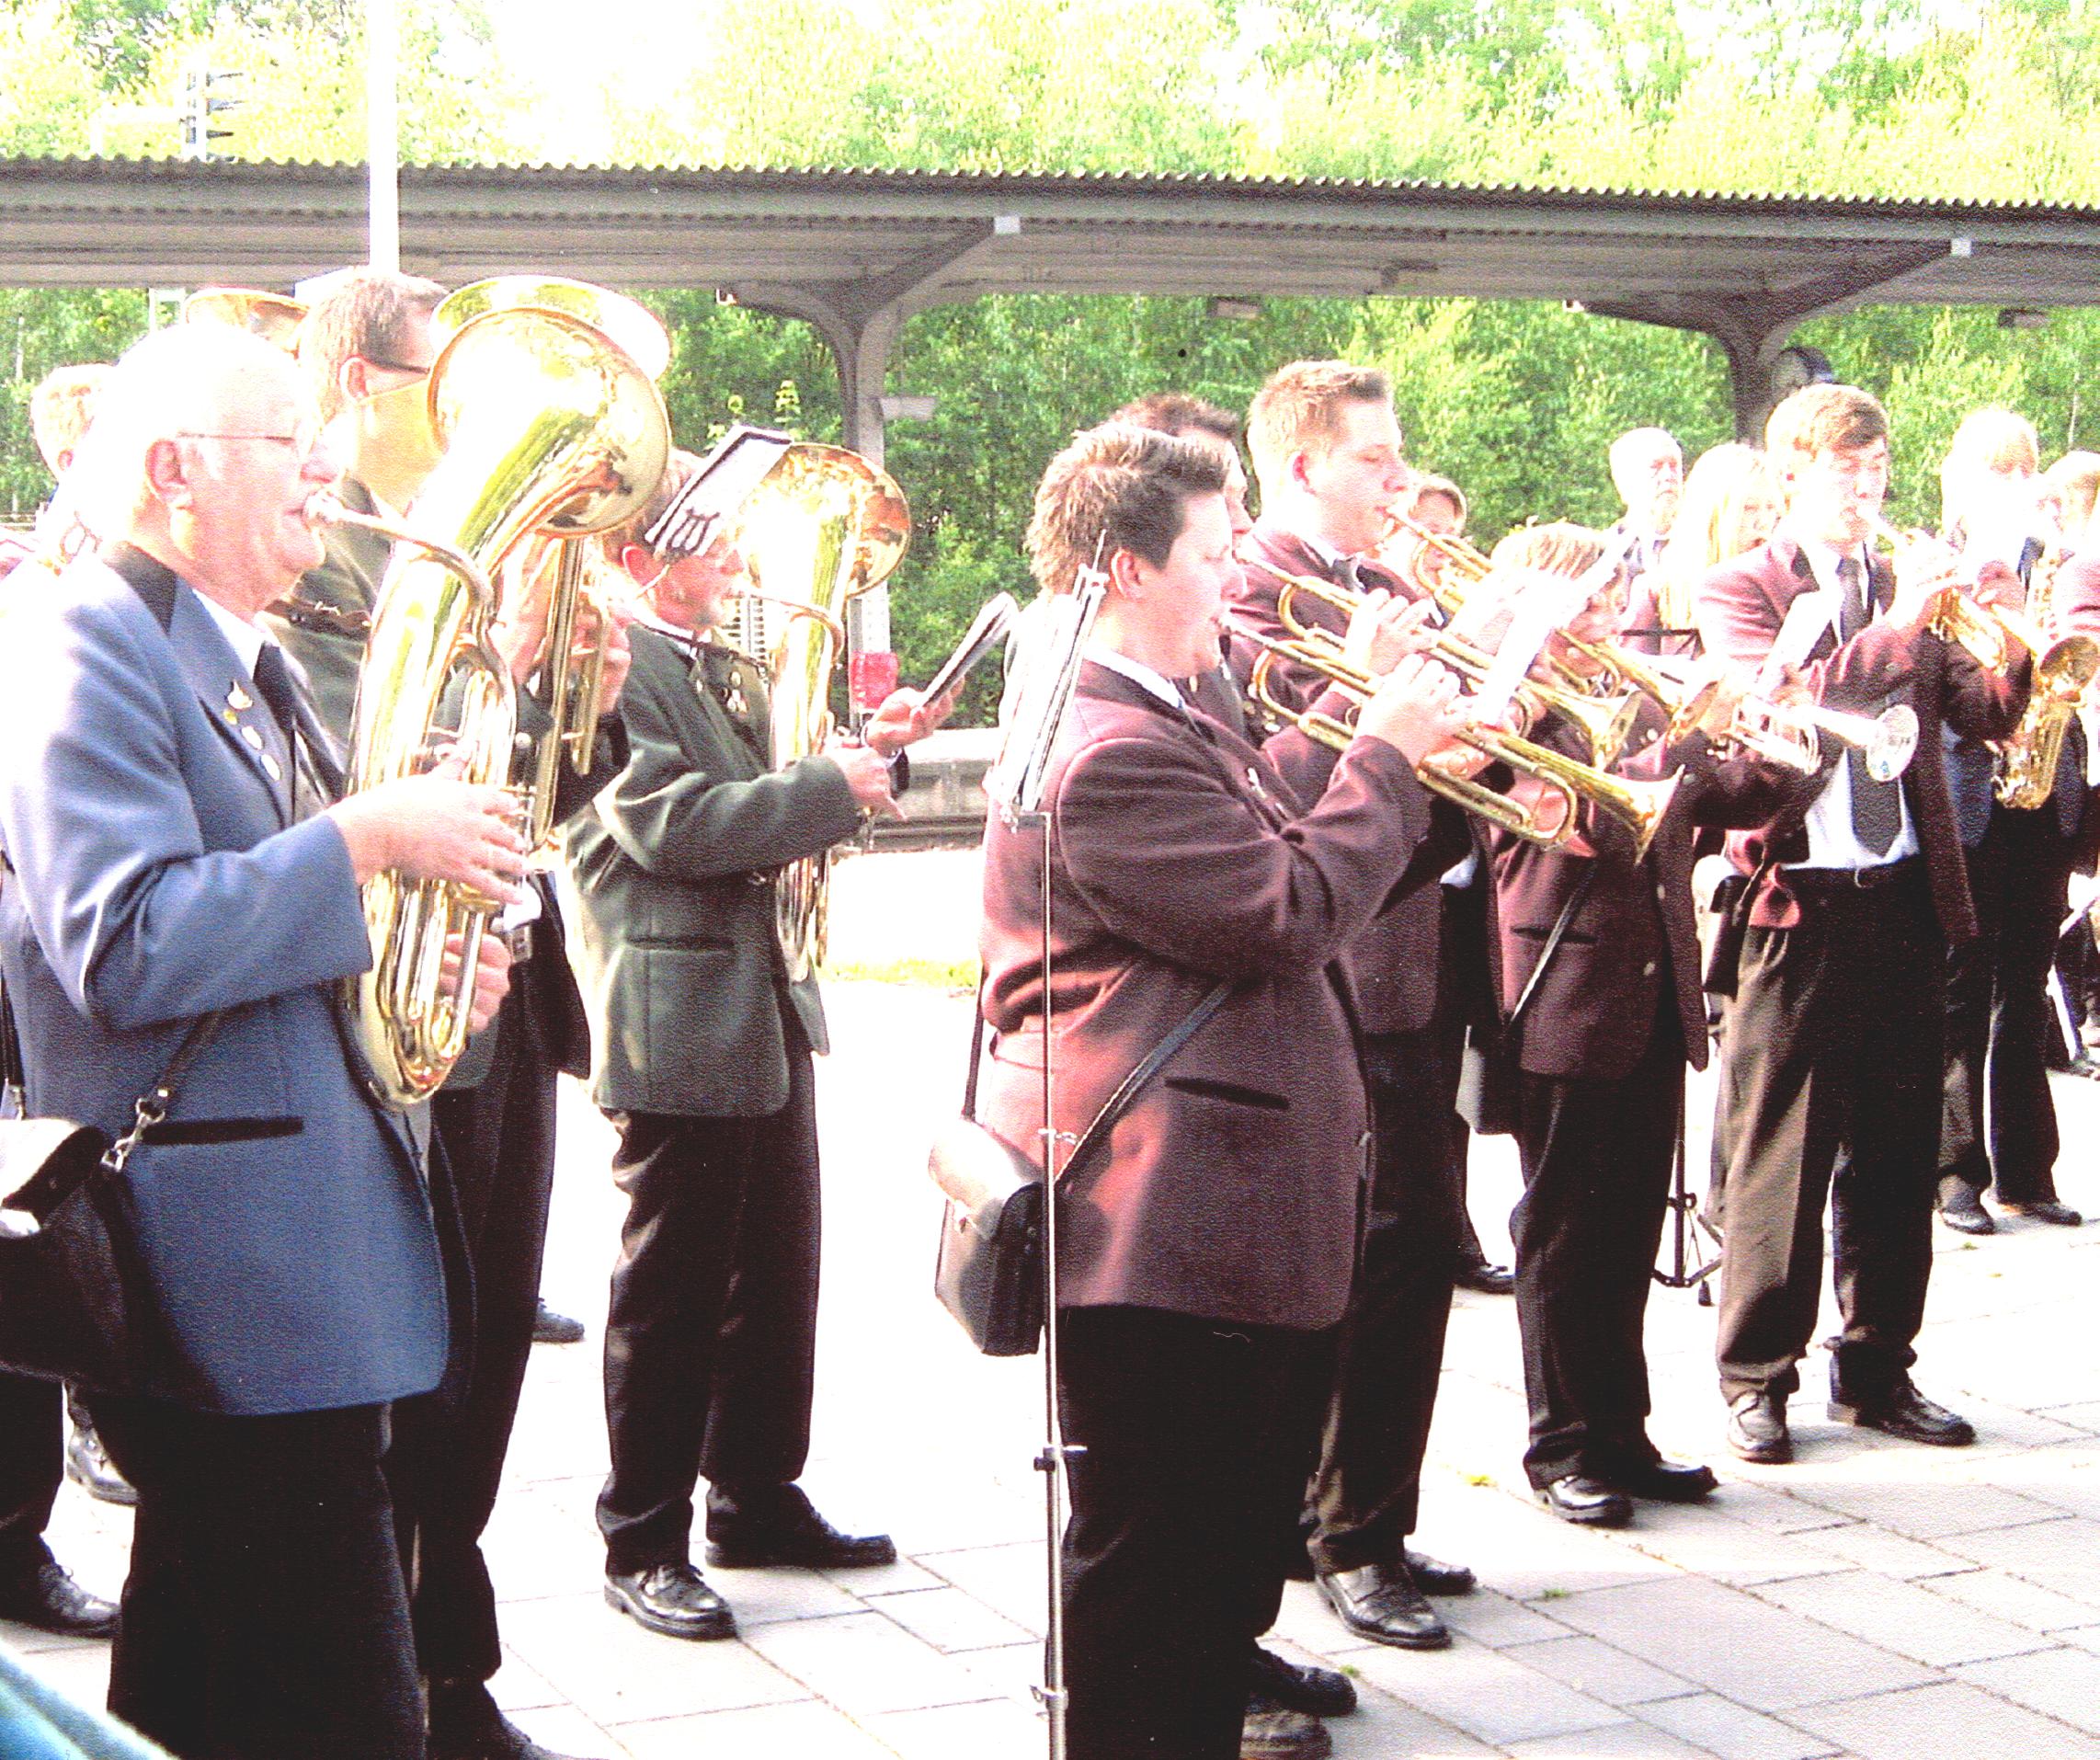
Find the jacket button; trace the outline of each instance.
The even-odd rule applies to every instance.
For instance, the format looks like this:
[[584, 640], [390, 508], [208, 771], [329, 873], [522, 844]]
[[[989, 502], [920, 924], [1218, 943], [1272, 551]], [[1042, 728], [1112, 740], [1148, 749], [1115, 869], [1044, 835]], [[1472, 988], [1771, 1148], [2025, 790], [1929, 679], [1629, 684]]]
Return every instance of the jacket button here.
[[1659, 883], [1656, 887], [1656, 897], [1659, 902], [1666, 902], [1667, 895], [1666, 886]]
[[1653, 977], [1658, 970], [1656, 962], [1651, 960], [1645, 963], [1642, 969], [1642, 974], [1644, 977]]

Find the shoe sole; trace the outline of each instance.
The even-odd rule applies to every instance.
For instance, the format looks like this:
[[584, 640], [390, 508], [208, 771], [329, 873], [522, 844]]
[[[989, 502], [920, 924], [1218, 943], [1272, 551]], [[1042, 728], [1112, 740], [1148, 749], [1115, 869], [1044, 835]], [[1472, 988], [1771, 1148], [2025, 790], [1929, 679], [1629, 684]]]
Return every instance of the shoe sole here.
[[1924, 1446], [1952, 1447], [1971, 1446], [1977, 1438], [1974, 1429], [1965, 1422], [1958, 1430], [1942, 1434], [1926, 1434], [1905, 1428], [1894, 1428], [1861, 1408], [1832, 1401], [1826, 1406], [1826, 1414], [1833, 1422], [1854, 1427], [1864, 1428]]
[[1286, 1745], [1282, 1743], [1243, 1744], [1239, 1751], [1240, 1760], [1328, 1760], [1332, 1753], [1331, 1739], [1323, 1727], [1316, 1726], [1318, 1735]]
[[604, 1585], [603, 1594], [608, 1605], [652, 1632], [686, 1641], [710, 1641], [736, 1638], [737, 1629], [733, 1612], [725, 1609], [718, 1622], [711, 1621], [703, 1625], [667, 1620], [649, 1612], [610, 1583]]
[[1337, 1617], [1348, 1629], [1370, 1640], [1389, 1647], [1418, 1651], [1436, 1651], [1449, 1648], [1453, 1641], [1449, 1629], [1440, 1626], [1435, 1631], [1418, 1635], [1396, 1634], [1374, 1624], [1353, 1618], [1328, 1591], [1324, 1583], [1319, 1583], [1320, 1593]]
[[1543, 1491], [1535, 1493], [1536, 1501], [1558, 1519], [1577, 1526], [1619, 1527], [1628, 1526], [1632, 1513], [1630, 1507], [1622, 1508], [1604, 1507], [1594, 1511], [1575, 1512], [1554, 1506]]

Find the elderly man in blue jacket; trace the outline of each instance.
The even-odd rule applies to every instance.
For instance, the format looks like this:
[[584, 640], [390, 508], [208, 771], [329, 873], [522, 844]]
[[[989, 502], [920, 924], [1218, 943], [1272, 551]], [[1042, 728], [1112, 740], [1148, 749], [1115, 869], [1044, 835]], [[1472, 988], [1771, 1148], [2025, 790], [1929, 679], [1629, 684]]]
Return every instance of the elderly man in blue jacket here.
[[[291, 669], [256, 618], [321, 555], [306, 508], [336, 478], [309, 394], [289, 359], [243, 333], [181, 327], [140, 343], [107, 386], [88, 447], [84, 509], [102, 543], [50, 592], [13, 613], [0, 665], [0, 840], [15, 871], [0, 899], [0, 959], [24, 1044], [29, 1108], [120, 1131], [205, 1016], [216, 1023], [183, 1070], [165, 1122], [149, 1132], [121, 1177], [161, 1334], [143, 1386], [91, 1403], [112, 1454], [141, 1495], [112, 1670], [110, 1709], [181, 1755], [219, 1760], [420, 1760], [424, 1742], [414, 1658], [381, 1462], [389, 1401], [436, 1387], [447, 1365], [447, 1301], [417, 1116], [389, 1114], [369, 1097], [338, 1025], [334, 990], [371, 958], [358, 888], [385, 868], [512, 897], [524, 851], [502, 793], [436, 772], [335, 801], [335, 767]], [[504, 990], [506, 955], [492, 946], [476, 972], [475, 1016], [485, 1020]]]

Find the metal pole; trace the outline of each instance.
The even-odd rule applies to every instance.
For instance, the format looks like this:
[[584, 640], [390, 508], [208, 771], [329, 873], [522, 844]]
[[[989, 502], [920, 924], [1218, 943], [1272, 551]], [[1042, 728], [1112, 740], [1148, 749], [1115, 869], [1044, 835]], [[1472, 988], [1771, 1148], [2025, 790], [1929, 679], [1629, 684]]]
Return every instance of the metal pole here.
[[396, 0], [367, 0], [366, 19], [367, 76], [367, 148], [369, 180], [369, 262], [375, 270], [398, 271], [400, 263], [398, 179], [398, 117], [396, 86], [398, 57]]
[[1043, 1087], [1044, 1191], [1043, 1204], [1044, 1445], [1034, 1464], [1045, 1475], [1046, 1610], [1044, 1682], [1037, 1693], [1046, 1710], [1049, 1760], [1066, 1760], [1067, 1696], [1065, 1676], [1065, 1640], [1061, 1546], [1066, 1507], [1066, 1477], [1070, 1458], [1064, 1438], [1059, 1394], [1058, 1297], [1056, 1213], [1060, 1139], [1054, 1109], [1054, 1052], [1051, 918], [1053, 816], [1047, 810], [1038, 815], [1043, 830], [1042, 894], [1044, 1060]]

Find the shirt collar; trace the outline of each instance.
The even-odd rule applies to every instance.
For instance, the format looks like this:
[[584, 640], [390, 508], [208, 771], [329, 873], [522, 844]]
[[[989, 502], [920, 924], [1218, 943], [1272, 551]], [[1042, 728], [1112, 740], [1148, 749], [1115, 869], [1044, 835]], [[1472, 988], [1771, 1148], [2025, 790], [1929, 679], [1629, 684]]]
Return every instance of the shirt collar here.
[[1129, 680], [1170, 708], [1182, 711], [1187, 705], [1172, 682], [1151, 668], [1096, 641], [1090, 642], [1085, 651], [1087, 658]]
[[259, 626], [244, 621], [202, 593], [197, 593], [198, 600], [226, 640], [245, 670], [253, 678], [259, 657], [268, 638]]

